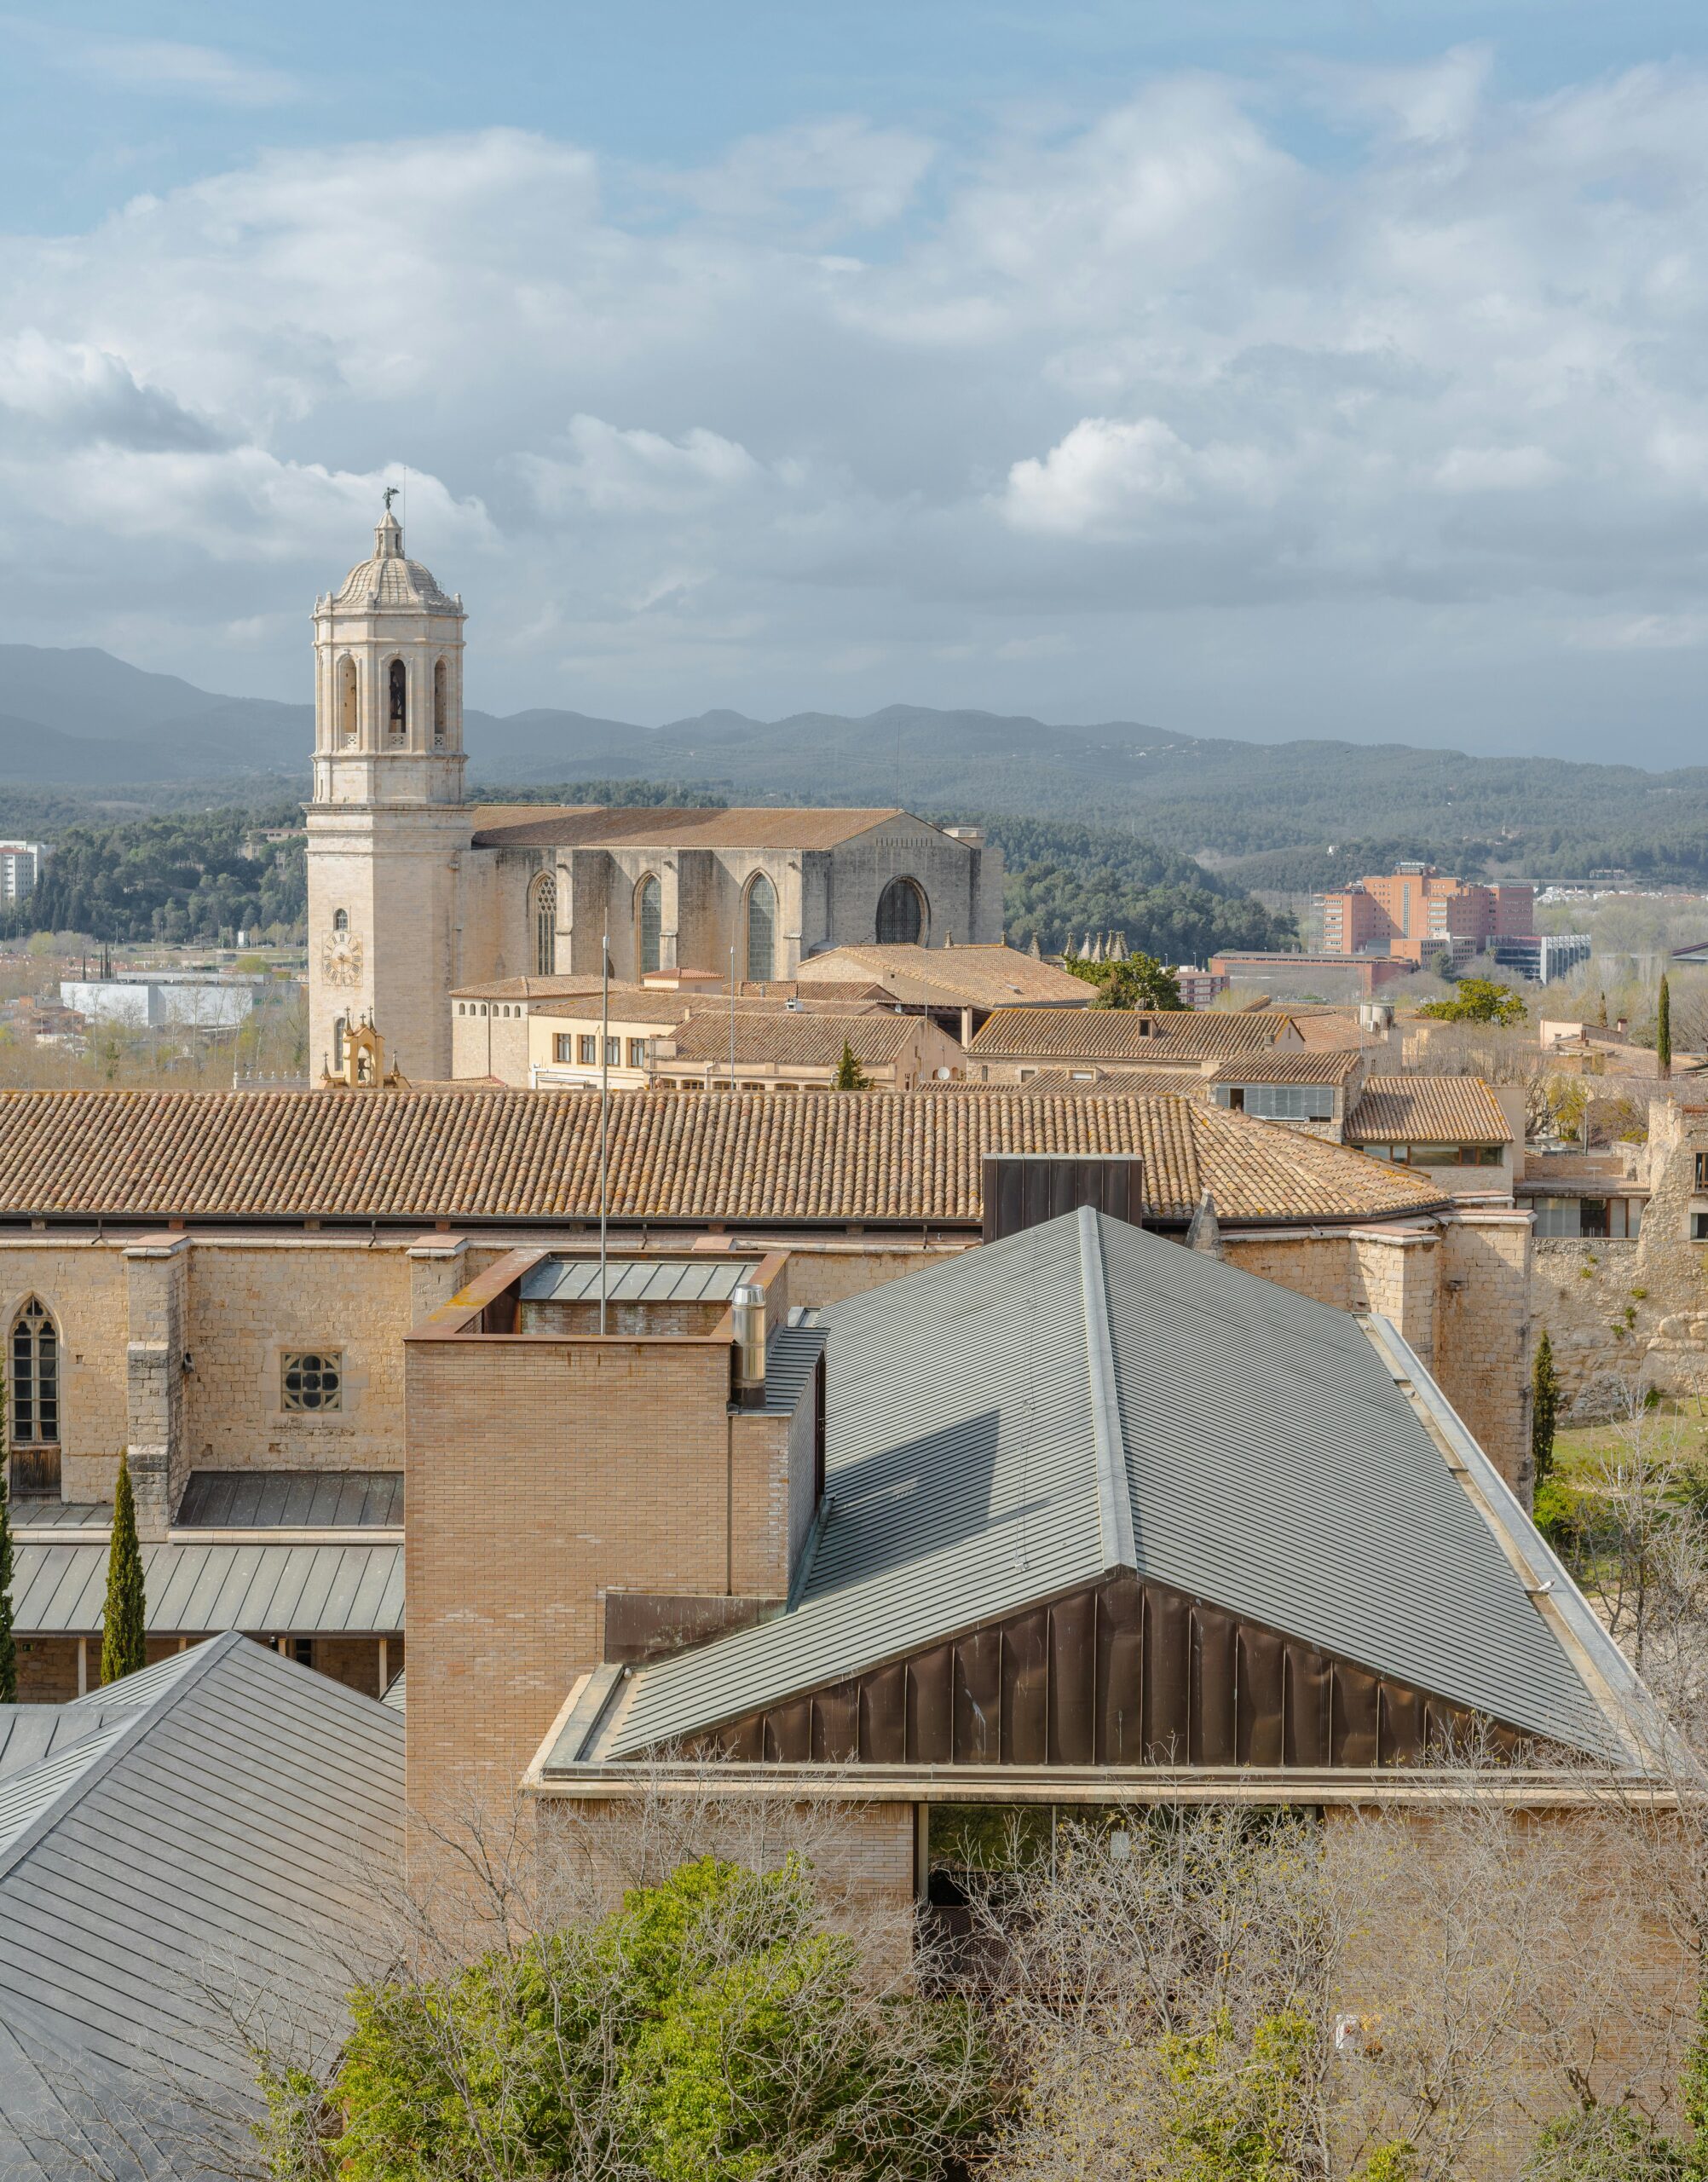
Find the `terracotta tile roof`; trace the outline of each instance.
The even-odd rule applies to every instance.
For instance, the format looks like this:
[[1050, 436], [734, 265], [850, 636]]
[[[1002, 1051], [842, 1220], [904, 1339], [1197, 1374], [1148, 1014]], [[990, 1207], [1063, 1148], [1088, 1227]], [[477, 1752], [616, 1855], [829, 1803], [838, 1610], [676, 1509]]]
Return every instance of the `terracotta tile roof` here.
[[1307, 1047], [1319, 1050], [1357, 1049], [1361, 1041], [1360, 1027], [1355, 1013], [1330, 1010], [1307, 1010], [1294, 1013], [1292, 1019]]
[[1272, 1050], [1220, 1061], [1208, 1078], [1211, 1083], [1270, 1082], [1328, 1085], [1342, 1084], [1359, 1070], [1363, 1058], [1357, 1050], [1301, 1051], [1297, 1049]]
[[1195, 1067], [1146, 1069], [1125, 1066], [1098, 1069], [1095, 1063], [1086, 1063], [1086, 1074], [1077, 1076], [1065, 1065], [1038, 1069], [1022, 1082], [991, 1084], [976, 1081], [957, 1080], [930, 1087], [938, 1093], [983, 1094], [992, 1091], [1037, 1096], [1116, 1096], [1129, 1098], [1195, 1097], [1203, 1094], [1207, 1081]]
[[1209, 1011], [1150, 1011], [1088, 1008], [1082, 1011], [1014, 1006], [996, 1010], [975, 1035], [967, 1049], [972, 1059], [1129, 1059], [1154, 1065], [1176, 1060], [1195, 1061], [1267, 1049], [1290, 1029], [1290, 1018], [1267, 1012], [1254, 1014]]
[[684, 847], [754, 849], [830, 848], [871, 830], [885, 822], [911, 816], [897, 808], [863, 809], [599, 807], [478, 806], [472, 813], [475, 846], [594, 846], [641, 849]]
[[[919, 1038], [920, 1019], [887, 1013], [852, 1015], [821, 1013], [737, 1013], [735, 1020], [736, 1066], [771, 1063], [782, 1067], [836, 1067], [846, 1041], [858, 1061], [873, 1065], [890, 1065]], [[728, 1059], [730, 1044], [730, 1021], [727, 1012], [698, 1011], [674, 1033], [675, 1058], [695, 1063]], [[940, 1053], [944, 1042], [935, 1033], [933, 1042]]]
[[[1447, 1202], [1431, 1181], [1336, 1146], [1182, 1099], [1042, 1097], [995, 1090], [949, 1100], [926, 1092], [816, 1095], [614, 1094], [609, 1102], [610, 1211], [618, 1219], [930, 1222], [978, 1220], [982, 1157], [988, 1152], [1142, 1154], [1157, 1215], [1185, 1221], [1209, 1186], [1223, 1221], [1366, 1220], [1418, 1214]], [[510, 1091], [349, 1093], [345, 1092], [0, 1091], [0, 1204], [13, 1215], [541, 1220], [591, 1217], [597, 1210], [599, 1102], [597, 1094]]]
[[900, 999], [918, 1003], [984, 1007], [1054, 1002], [1077, 1011], [1089, 1007], [1096, 990], [1056, 966], [1000, 944], [935, 947], [875, 944], [845, 945], [810, 957], [799, 966], [799, 979], [803, 990], [823, 978], [875, 978]]
[[[571, 976], [522, 976], [468, 984], [451, 990], [450, 998], [511, 1001], [574, 997], [590, 991], [597, 996], [603, 982], [597, 973]], [[643, 987], [612, 984], [613, 993], [639, 991]]]
[[1371, 1076], [1347, 1120], [1345, 1133], [1347, 1143], [1398, 1142], [1506, 1144], [1511, 1140], [1511, 1129], [1497, 1101], [1482, 1079], [1469, 1076], [1416, 1077]]

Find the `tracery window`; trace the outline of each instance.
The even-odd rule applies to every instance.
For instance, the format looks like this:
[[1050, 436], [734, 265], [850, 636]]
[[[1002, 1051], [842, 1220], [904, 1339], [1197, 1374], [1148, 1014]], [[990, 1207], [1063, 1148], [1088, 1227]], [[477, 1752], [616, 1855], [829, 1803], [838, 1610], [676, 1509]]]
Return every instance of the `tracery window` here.
[[49, 1313], [36, 1296], [26, 1300], [14, 1322], [11, 1337], [11, 1381], [9, 1422], [10, 1440], [14, 1446], [55, 1445], [60, 1440], [58, 1333]]
[[555, 968], [555, 933], [557, 900], [556, 880], [547, 872], [535, 878], [530, 893], [533, 973], [542, 977], [553, 975]]
[[288, 1411], [321, 1412], [342, 1409], [343, 1352], [321, 1351], [318, 1352], [286, 1352], [281, 1358], [281, 1406]]
[[749, 982], [768, 982], [774, 977], [776, 896], [770, 880], [762, 874], [754, 879], [747, 897], [746, 978]]
[[925, 931], [926, 911], [923, 895], [916, 882], [908, 877], [893, 879], [884, 889], [877, 907], [875, 938], [879, 944], [913, 944], [920, 943]]
[[658, 878], [649, 875], [642, 880], [638, 893], [638, 951], [641, 973], [655, 973], [661, 968], [661, 894]]

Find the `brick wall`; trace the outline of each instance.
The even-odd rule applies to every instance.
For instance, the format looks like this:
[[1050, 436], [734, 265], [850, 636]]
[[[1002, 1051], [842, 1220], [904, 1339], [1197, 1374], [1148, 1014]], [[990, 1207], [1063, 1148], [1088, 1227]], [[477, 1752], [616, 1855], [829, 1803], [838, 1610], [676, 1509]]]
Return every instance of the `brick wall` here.
[[407, 1625], [410, 1648], [408, 1788], [417, 1808], [447, 1808], [468, 1792], [509, 1795], [579, 1675], [603, 1656], [603, 1591], [616, 1588], [680, 1595], [787, 1591], [788, 1420], [730, 1410], [730, 1351], [727, 1342], [608, 1338], [601, 1342], [423, 1334], [407, 1342]]

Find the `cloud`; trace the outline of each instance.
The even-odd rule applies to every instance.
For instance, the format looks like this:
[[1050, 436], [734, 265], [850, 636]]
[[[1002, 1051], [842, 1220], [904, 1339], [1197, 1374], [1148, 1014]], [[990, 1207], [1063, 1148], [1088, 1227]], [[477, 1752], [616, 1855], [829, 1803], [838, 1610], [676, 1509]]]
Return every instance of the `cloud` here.
[[[518, 129], [283, 152], [124, 206], [80, 235], [0, 238], [0, 554], [19, 635], [64, 643], [153, 631], [149, 662], [197, 674], [196, 643], [252, 645], [251, 684], [286, 694], [305, 677], [301, 611], [365, 549], [379, 484], [410, 465], [409, 543], [471, 607], [470, 687], [488, 706], [555, 701], [665, 719], [719, 702], [780, 711], [812, 705], [834, 672], [841, 701], [898, 698], [1156, 719], [1183, 732], [1593, 733], [1619, 708], [1612, 675], [1642, 665], [1657, 736], [1681, 718], [1708, 558], [1708, 277], [1695, 229], [1708, 179], [1708, 74], [1680, 62], [1513, 101], [1474, 52], [1420, 70], [1248, 84], [1197, 72], [1146, 80], [1078, 122], [1001, 118], [969, 150], [842, 115], [744, 140], [692, 170], [632, 170]], [[1338, 132], [1319, 153], [1307, 128], [1328, 103]]]
[[180, 96], [238, 108], [264, 107], [287, 102], [300, 95], [297, 80], [283, 71], [241, 61], [214, 47], [194, 43], [95, 34], [4, 18], [4, 27], [30, 40], [54, 63], [89, 80], [135, 93]]

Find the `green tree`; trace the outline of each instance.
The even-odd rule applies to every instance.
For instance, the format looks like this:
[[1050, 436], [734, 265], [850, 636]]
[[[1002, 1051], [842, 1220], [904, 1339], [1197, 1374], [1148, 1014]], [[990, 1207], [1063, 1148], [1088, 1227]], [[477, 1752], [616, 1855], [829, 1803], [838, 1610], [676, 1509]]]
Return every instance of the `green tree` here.
[[1523, 1022], [1528, 1013], [1522, 998], [1510, 988], [1486, 978], [1465, 978], [1459, 983], [1452, 998], [1426, 1004], [1417, 1011], [1421, 1016], [1440, 1020], [1483, 1023], [1509, 1027]]
[[1657, 1039], [1657, 1053], [1660, 1074], [1664, 1077], [1670, 1076], [1672, 1059], [1672, 1047], [1669, 982], [1664, 974], [1659, 982], [1658, 1005]]
[[848, 1042], [845, 1038], [834, 1081], [834, 1088], [839, 1091], [863, 1091], [870, 1088], [870, 1080], [862, 1068]]
[[1594, 2106], [1548, 2123], [1539, 2133], [1524, 2172], [1531, 2182], [1683, 2182], [1693, 2174], [1688, 2158], [1676, 2142], [1659, 2133], [1651, 2120], [1622, 2107]]
[[146, 1662], [144, 1577], [136, 1529], [134, 1497], [126, 1457], [121, 1453], [116, 1492], [103, 1618], [101, 1679], [104, 1686], [141, 1668]]
[[1064, 965], [1070, 973], [1100, 989], [1093, 1007], [1180, 1011], [1186, 1007], [1175, 977], [1157, 958], [1140, 953], [1116, 962], [1097, 962], [1069, 956]]
[[447, 2182], [470, 2175], [645, 2174], [658, 2182], [742, 2182], [776, 2171], [924, 2182], [981, 2135], [991, 2111], [993, 2072], [969, 2008], [959, 1999], [870, 1991], [852, 1940], [824, 1929], [798, 1861], [765, 1876], [708, 1856], [681, 1867], [663, 1885], [627, 1890], [621, 1908], [592, 1927], [531, 1936], [444, 1979], [399, 1980], [359, 1989], [351, 1997], [352, 2032], [325, 2084], [283, 2066], [267, 2081], [266, 2139], [274, 2173], [293, 2179], [326, 2173], [327, 2117], [337, 2115], [336, 2171], [344, 2182]]
[[1531, 1440], [1534, 1488], [1540, 1489], [1549, 1480], [1553, 1466], [1560, 1390], [1549, 1333], [1544, 1328], [1538, 1341], [1533, 1362]]

